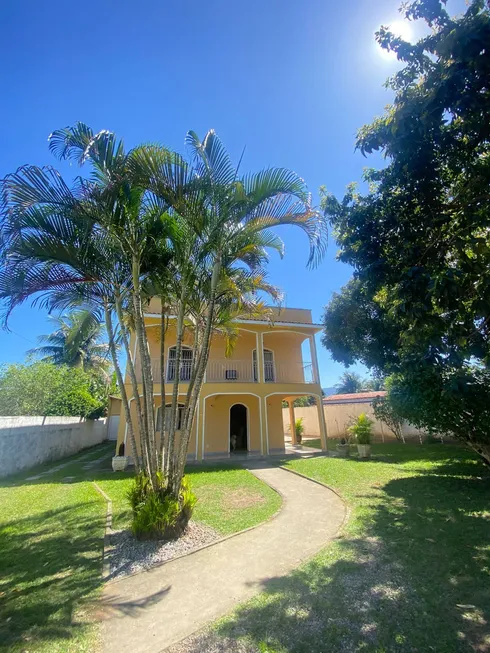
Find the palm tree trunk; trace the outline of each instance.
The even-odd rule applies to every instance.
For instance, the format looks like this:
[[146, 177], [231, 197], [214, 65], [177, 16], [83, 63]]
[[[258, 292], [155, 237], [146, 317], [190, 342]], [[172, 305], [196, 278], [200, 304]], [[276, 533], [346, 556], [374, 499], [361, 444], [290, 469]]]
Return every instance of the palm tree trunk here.
[[[141, 399], [139, 394], [138, 385], [127, 329], [124, 323], [124, 317], [121, 302], [121, 297], [119, 292], [115, 292], [115, 305], [120, 327], [123, 344], [127, 358], [127, 367], [132, 385], [134, 399], [140, 436], [140, 444], [142, 459], [146, 468], [149, 466], [148, 455], [144, 433], [145, 426], [142, 412]], [[137, 449], [134, 454], [137, 456]]]
[[201, 354], [196, 373], [196, 378], [186, 417], [185, 428], [181, 434], [178, 459], [174, 472], [170, 481], [173, 495], [178, 498], [185, 466], [190, 435], [198, 399], [202, 386], [209, 357], [211, 338], [214, 321], [214, 313], [216, 298], [216, 293], [219, 277], [221, 270], [221, 256], [218, 252], [213, 268], [211, 281], [210, 298], [202, 346]]
[[167, 453], [167, 449], [165, 425], [165, 407], [166, 403], [165, 392], [165, 335], [167, 326], [166, 322], [164, 298], [161, 297], [161, 324], [160, 328], [161, 332], [160, 337], [160, 376], [161, 396], [160, 419], [160, 439], [159, 462], [159, 467], [163, 472], [165, 468], [165, 457]]
[[109, 345], [117, 380], [119, 385], [129, 436], [133, 454], [135, 469], [139, 474], [140, 468], [131, 414], [130, 407], [122, 374], [119, 364], [114, 338], [114, 333], [111, 313], [106, 303], [105, 306], [105, 320], [107, 332], [109, 340]]
[[174, 377], [171, 410], [169, 424], [168, 447], [166, 462], [166, 473], [165, 473], [168, 483], [173, 475], [174, 463], [175, 438], [178, 422], [178, 397], [180, 378], [180, 363], [182, 348], [185, 309], [184, 300], [184, 291], [182, 291], [180, 302], [178, 307], [177, 324]]
[[155, 433], [153, 388], [153, 381], [151, 365], [151, 361], [142, 307], [140, 281], [139, 277], [140, 267], [138, 259], [133, 256], [133, 288], [132, 295], [136, 333], [138, 338], [138, 346], [140, 355], [143, 384], [143, 401], [145, 408], [145, 415], [147, 423], [147, 438], [149, 465], [149, 477], [153, 488], [156, 489], [157, 485], [157, 473], [158, 469]]

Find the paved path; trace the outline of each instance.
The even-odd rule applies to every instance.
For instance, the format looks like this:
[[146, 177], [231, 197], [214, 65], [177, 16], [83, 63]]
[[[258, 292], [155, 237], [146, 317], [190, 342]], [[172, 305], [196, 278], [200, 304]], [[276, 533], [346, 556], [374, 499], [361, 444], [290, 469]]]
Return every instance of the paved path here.
[[106, 585], [104, 592], [104, 618], [102, 633], [105, 653], [157, 653], [231, 611], [239, 603], [248, 599], [261, 590], [263, 583], [273, 577], [285, 575], [314, 554], [335, 536], [343, 521], [345, 512], [344, 505], [336, 494], [324, 487], [282, 469], [262, 463], [247, 466], [256, 476], [283, 494], [283, 505], [279, 514], [272, 520], [256, 528], [146, 572]]

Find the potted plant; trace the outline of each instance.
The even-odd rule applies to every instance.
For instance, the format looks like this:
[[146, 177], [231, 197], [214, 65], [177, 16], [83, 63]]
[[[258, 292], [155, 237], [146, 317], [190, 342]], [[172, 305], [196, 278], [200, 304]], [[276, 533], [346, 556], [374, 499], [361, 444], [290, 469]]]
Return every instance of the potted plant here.
[[299, 418], [295, 420], [295, 431], [297, 445], [302, 443], [302, 438], [304, 431], [303, 418]]
[[340, 441], [337, 445], [336, 450], [340, 457], [348, 457], [350, 452], [349, 444], [348, 440], [344, 437], [342, 437]]
[[349, 428], [349, 432], [353, 434], [356, 439], [359, 457], [365, 459], [370, 457], [371, 449], [372, 423], [373, 424], [372, 420], [368, 418], [365, 413], [361, 413], [355, 421]]
[[123, 471], [127, 468], [129, 462], [128, 457], [124, 455], [125, 451], [125, 447], [124, 443], [120, 443], [118, 450], [118, 454], [112, 458], [112, 468], [114, 472]]

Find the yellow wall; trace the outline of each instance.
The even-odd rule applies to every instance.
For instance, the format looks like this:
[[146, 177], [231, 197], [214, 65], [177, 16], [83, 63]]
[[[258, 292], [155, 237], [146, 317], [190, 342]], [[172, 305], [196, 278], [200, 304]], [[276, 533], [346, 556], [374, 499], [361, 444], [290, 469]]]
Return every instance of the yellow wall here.
[[[126, 422], [123, 413], [122, 415], [118, 431], [117, 447], [121, 442], [125, 442], [125, 455], [134, 457], [131, 448], [131, 444], [129, 435], [126, 431]], [[196, 442], [197, 420], [195, 415], [188, 450], [188, 456], [194, 459], [196, 450]], [[139, 436], [138, 425], [135, 404], [134, 400], [131, 403], [131, 410], [132, 422], [136, 431], [135, 434], [136, 444], [138, 448], [140, 443]], [[161, 396], [155, 396], [155, 417], [157, 409], [161, 404]], [[166, 397], [166, 404], [171, 404], [172, 398], [169, 393]], [[185, 399], [185, 396], [179, 396], [179, 403], [184, 403]], [[178, 446], [180, 434], [178, 431], [176, 437], [176, 446]], [[159, 435], [157, 432], [157, 445], [159, 441]]]
[[267, 398], [267, 425], [268, 433], [269, 453], [271, 454], [278, 453], [284, 450], [284, 430], [282, 414], [282, 403], [283, 397], [279, 395], [274, 395]]
[[252, 395], [242, 394], [220, 394], [208, 397], [205, 401], [205, 428], [204, 457], [227, 454], [229, 450], [230, 428], [230, 409], [233, 404], [241, 403], [247, 407], [249, 452], [260, 453], [261, 447], [259, 398]]

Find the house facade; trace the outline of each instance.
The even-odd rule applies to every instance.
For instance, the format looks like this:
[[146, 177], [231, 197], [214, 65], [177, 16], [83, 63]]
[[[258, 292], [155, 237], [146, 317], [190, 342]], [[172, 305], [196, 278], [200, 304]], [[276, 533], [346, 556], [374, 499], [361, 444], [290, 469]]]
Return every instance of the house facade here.
[[[326, 448], [326, 432], [316, 351], [315, 334], [321, 330], [321, 326], [312, 322], [311, 311], [306, 309], [274, 309], [273, 321], [250, 319], [236, 320], [239, 336], [230, 357], [225, 357], [225, 339], [217, 334], [213, 337], [208, 364], [194, 419], [187, 460], [219, 459], [236, 455], [261, 456], [284, 453], [285, 448], [285, 430], [290, 432], [294, 444], [294, 409], [291, 402], [300, 396], [311, 395], [317, 399], [317, 413], [323, 448]], [[161, 429], [159, 410], [163, 400], [170, 406], [175, 376], [175, 324], [170, 320], [165, 336], [165, 387], [160, 385], [160, 300], [153, 299], [144, 315], [152, 360], [157, 430]], [[179, 405], [184, 403], [192, 366], [192, 333], [185, 338], [181, 362], [179, 392]], [[120, 420], [117, 446], [124, 442], [127, 455], [132, 455], [125, 418], [122, 413]], [[283, 424], [282, 400], [290, 401], [289, 424]], [[136, 370], [140, 369], [134, 334], [130, 345], [135, 353]], [[126, 377], [126, 387], [130, 398], [133, 392], [130, 382]], [[134, 415], [134, 401], [130, 407]], [[137, 427], [137, 419], [132, 422]]]

